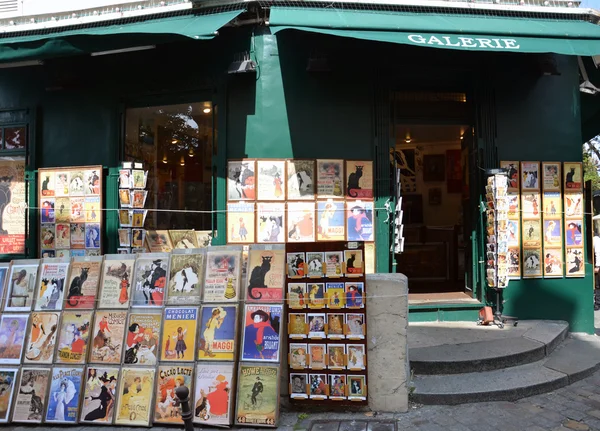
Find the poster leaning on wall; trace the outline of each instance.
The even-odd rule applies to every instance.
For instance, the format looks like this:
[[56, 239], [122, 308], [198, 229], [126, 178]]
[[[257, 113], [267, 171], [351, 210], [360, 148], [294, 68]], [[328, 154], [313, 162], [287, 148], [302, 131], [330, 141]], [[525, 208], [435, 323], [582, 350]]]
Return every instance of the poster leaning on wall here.
[[0, 160], [0, 254], [25, 254], [26, 224], [26, 203], [27, 205], [25, 179], [24, 175], [25, 169], [25, 158], [17, 157], [11, 160]]
[[131, 289], [133, 278], [133, 270], [135, 262], [135, 256], [123, 254], [106, 255], [103, 263], [97, 308], [102, 309], [128, 309], [131, 295]]
[[80, 423], [106, 424], [108, 425], [112, 424], [115, 413], [116, 389], [119, 380], [120, 368], [114, 367], [99, 366], [101, 367], [88, 366], [84, 378], [84, 383], [83, 396], [80, 417]]
[[12, 422], [38, 424], [42, 423], [43, 416], [46, 410], [48, 399], [48, 388], [50, 383], [51, 373], [51, 368], [22, 367], [12, 418]]
[[154, 392], [154, 383], [156, 368], [151, 368], [122, 367], [121, 371], [121, 375], [118, 387], [117, 402], [115, 424], [129, 426], [149, 426], [152, 420]]
[[193, 420], [195, 424], [206, 425], [221, 425], [228, 426], [232, 424], [234, 389], [235, 387], [234, 376], [235, 363], [198, 363], [196, 367], [195, 380], [194, 384], [195, 394], [193, 401], [192, 409], [194, 416]]
[[239, 425], [261, 427], [276, 427], [279, 416], [279, 364], [274, 364], [270, 365], [264, 364], [241, 363], [239, 367], [237, 390], [237, 400], [235, 425]]

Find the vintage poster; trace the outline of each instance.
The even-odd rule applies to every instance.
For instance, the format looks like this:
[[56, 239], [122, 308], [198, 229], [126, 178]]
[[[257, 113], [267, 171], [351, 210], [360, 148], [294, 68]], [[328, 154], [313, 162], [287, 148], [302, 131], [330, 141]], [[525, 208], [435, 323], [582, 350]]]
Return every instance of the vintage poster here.
[[182, 387], [186, 387], [189, 391], [190, 406], [192, 409], [193, 401], [193, 389], [192, 391], [194, 364], [173, 364], [171, 365], [159, 365], [157, 373], [156, 392], [156, 396], [154, 404], [154, 423], [163, 423], [183, 425], [183, 420], [181, 414], [181, 408], [177, 394], [177, 388]]
[[[214, 232], [211, 230], [203, 230], [199, 231], [197, 230], [195, 231], [198, 247], [201, 248], [206, 248], [212, 245], [212, 240], [214, 236], [216, 236], [217, 232], [212, 233]], [[252, 227], [254, 228], [254, 223]]]
[[29, 311], [32, 309], [34, 293], [36, 284], [37, 275], [39, 264], [21, 264], [22, 260], [11, 263], [10, 272], [7, 282], [6, 297], [6, 303], [4, 311], [8, 312]]
[[347, 350], [347, 368], [350, 370], [358, 369], [363, 370], [365, 369], [366, 359], [366, 352], [364, 344], [349, 344], [346, 346]]
[[286, 186], [285, 181], [286, 177], [285, 172], [285, 161], [269, 159], [270, 160], [257, 160], [257, 200], [268, 201], [285, 200], [285, 194]]
[[512, 219], [519, 219], [521, 214], [520, 213], [520, 193], [509, 192], [506, 197], [508, 210], [507, 216]]
[[128, 189], [120, 189], [119, 192], [119, 201], [121, 208], [131, 208], [132, 206], [132, 194], [130, 190]]
[[71, 170], [70, 174], [69, 191], [69, 195], [74, 196], [83, 196], [85, 193], [85, 184], [84, 171], [79, 169], [75, 170]]
[[168, 230], [148, 230], [146, 236], [146, 238], [150, 251], [154, 253], [157, 252], [170, 252], [173, 248], [169, 234]]
[[80, 310], [63, 311], [58, 340], [58, 347], [56, 357], [56, 363], [62, 363], [83, 364], [86, 362], [91, 323], [94, 311]]
[[327, 307], [330, 308], [344, 308], [345, 304], [345, 288], [344, 283], [326, 283]]
[[122, 209], [120, 210], [119, 211], [119, 223], [120, 227], [132, 227], [133, 221], [133, 214], [132, 210], [126, 209]]
[[287, 283], [288, 293], [288, 305], [290, 309], [301, 309], [306, 307], [307, 289], [306, 283]]
[[172, 252], [169, 268], [170, 272], [168, 293], [167, 298], [167, 304], [172, 305], [200, 305], [201, 291], [202, 284], [200, 280], [204, 271], [204, 265], [205, 253], [186, 253]]
[[343, 344], [328, 344], [327, 347], [328, 361], [328, 365], [329, 369], [342, 369], [346, 368], [346, 346]]
[[542, 162], [542, 184], [543, 190], [549, 192], [553, 191], [560, 192], [561, 190], [561, 162]]
[[542, 271], [541, 262], [542, 256], [541, 249], [537, 248], [531, 249], [523, 249], [523, 278], [536, 278], [542, 276]]
[[329, 388], [327, 382], [327, 374], [309, 374], [310, 387], [309, 388], [309, 397], [312, 399], [322, 400], [328, 398]]
[[324, 258], [324, 252], [307, 252], [306, 257], [307, 277], [315, 277], [319, 278], [324, 276], [323, 269], [324, 269], [323, 264], [325, 263]]
[[169, 255], [165, 253], [158, 253], [154, 254], [140, 254], [135, 263], [134, 280], [131, 295], [131, 307], [162, 307], [164, 303], [165, 290], [167, 286], [168, 268]]
[[539, 172], [540, 166], [539, 162], [521, 162], [521, 173], [522, 187], [523, 191], [530, 190], [540, 190], [540, 174]]
[[535, 219], [540, 217], [541, 209], [540, 194], [536, 192], [528, 192], [526, 193], [522, 193], [522, 215], [523, 219]]
[[81, 223], [71, 223], [70, 228], [70, 234], [71, 248], [77, 249], [81, 249], [85, 248], [85, 224]]
[[341, 277], [343, 273], [342, 269], [342, 265], [344, 257], [343, 256], [343, 252], [339, 252], [325, 252], [326, 276], [329, 277]]
[[227, 243], [255, 243], [255, 207], [254, 203], [246, 202], [240, 202], [236, 203], [227, 203]]
[[363, 252], [360, 250], [344, 250], [344, 257], [345, 273], [347, 277], [359, 276], [363, 275], [364, 271], [364, 267]]
[[544, 273], [544, 277], [563, 277], [563, 253], [562, 248], [557, 248], [553, 249], [549, 248], [544, 248], [544, 260], [543, 265]]
[[523, 243], [524, 247], [541, 247], [541, 223], [539, 219], [537, 220], [523, 220], [523, 230], [522, 235]]
[[239, 300], [241, 250], [229, 249], [222, 249], [218, 251], [216, 247], [211, 251], [207, 251], [206, 262], [206, 271], [204, 283], [204, 289], [203, 302], [233, 302]]
[[361, 199], [373, 199], [373, 161], [352, 161], [346, 160], [346, 196], [350, 198]]
[[544, 247], [550, 247], [554, 246], [559, 247], [562, 245], [562, 221], [559, 219], [555, 220], [551, 219], [552, 220], [544, 220], [543, 224], [544, 230]]
[[48, 368], [38, 368], [22, 367], [13, 413], [12, 422], [31, 423], [42, 423], [44, 413], [46, 409], [48, 398], [48, 389], [52, 371]]
[[583, 248], [575, 248], [567, 247], [566, 252], [566, 277], [581, 277], [585, 275], [584, 261], [583, 252]]
[[92, 363], [115, 364], [120, 364], [122, 359], [122, 355], [127, 319], [127, 312], [118, 310], [99, 310], [95, 312], [94, 321], [94, 325], [90, 336], [92, 340], [89, 347], [90, 351], [89, 362]]
[[317, 159], [317, 198], [344, 198], [344, 160], [331, 160]]
[[62, 172], [55, 172], [55, 196], [68, 196], [69, 194], [70, 173], [68, 171]]
[[544, 192], [543, 197], [543, 207], [544, 211], [543, 215], [545, 219], [557, 218], [560, 219], [562, 218], [562, 196], [560, 192]]
[[7, 423], [9, 420], [13, 398], [19, 370], [18, 368], [0, 368], [0, 423]]
[[280, 326], [282, 323], [282, 318], [283, 306], [279, 304], [266, 304], [262, 305], [246, 304], [245, 307], [244, 320], [243, 347], [240, 361], [249, 361], [278, 362], [280, 355]]
[[66, 223], [57, 223], [55, 227], [55, 232], [56, 236], [55, 241], [55, 245], [57, 249], [69, 249], [71, 245], [70, 234], [70, 224]]
[[51, 310], [61, 310], [63, 306], [63, 300], [67, 275], [70, 263], [66, 262], [58, 263], [42, 262], [40, 269], [40, 274], [38, 280], [38, 285], [35, 303], [34, 310], [38, 311]]
[[569, 193], [564, 195], [565, 209], [565, 216], [568, 218], [574, 217], [577, 218], [583, 218], [583, 206], [584, 208], [583, 193]]
[[255, 188], [256, 178], [256, 173], [255, 161], [247, 159], [245, 160], [228, 160], [227, 181], [227, 201], [248, 200], [255, 200], [256, 196]]
[[162, 338], [162, 346], [160, 350], [160, 361], [179, 361], [183, 362], [194, 361], [195, 357], [195, 351], [194, 347], [196, 339], [198, 312], [198, 307], [167, 307], [164, 311], [163, 329]]
[[250, 246], [248, 265], [248, 280], [246, 292], [246, 302], [282, 302], [284, 294], [286, 256], [284, 246], [269, 246], [263, 247], [259, 246]]
[[564, 162], [564, 188], [565, 192], [572, 191], [582, 191], [583, 181], [582, 162]]
[[144, 190], [133, 190], [131, 193], [131, 201], [132, 199], [131, 206], [134, 208], [138, 208], [140, 209], [145, 208], [144, 207], [148, 192]]
[[293, 252], [286, 254], [286, 263], [287, 273], [288, 277], [297, 278], [301, 278], [305, 276], [305, 252]]
[[257, 242], [262, 243], [284, 243], [285, 241], [284, 235], [285, 217], [285, 203], [265, 203], [259, 202], [257, 205]]
[[99, 223], [101, 218], [100, 206], [101, 206], [100, 200], [100, 196], [89, 196], [85, 198], [84, 208], [85, 212], [85, 219], [86, 223]]
[[286, 238], [287, 242], [315, 242], [315, 202], [287, 202], [287, 233]]
[[519, 220], [510, 220], [510, 219], [506, 221], [506, 230], [507, 240], [508, 244], [514, 246], [520, 244], [520, 225]]
[[194, 414], [193, 420], [195, 424], [218, 425], [222, 425], [226, 426], [231, 425], [232, 420], [234, 367], [234, 363], [208, 364], [204, 363], [196, 365], [195, 381], [194, 383], [195, 395], [193, 399], [192, 410]]
[[40, 196], [44, 197], [55, 196], [55, 173], [51, 171], [45, 171], [42, 173], [40, 173], [39, 180], [41, 188], [40, 189]]
[[237, 313], [238, 309], [236, 305], [202, 305], [199, 327], [198, 355], [197, 361], [218, 361], [231, 361], [235, 360], [235, 356], [237, 319]]
[[330, 389], [329, 398], [335, 400], [342, 400], [346, 399], [346, 375], [334, 374], [329, 375]]
[[102, 258], [88, 258], [88, 260], [82, 261], [78, 259], [71, 263], [71, 267], [68, 288], [65, 297], [65, 308], [92, 309], [96, 308], [96, 299], [98, 290], [102, 264]]
[[290, 373], [290, 397], [293, 399], [308, 399], [307, 388], [307, 374], [301, 373]]
[[53, 362], [57, 336], [59, 329], [59, 324], [60, 312], [34, 312], [30, 315], [32, 321], [29, 330], [23, 360], [24, 363], [50, 364]]
[[100, 248], [101, 237], [100, 224], [98, 223], [85, 223], [85, 247], [88, 249], [96, 249]]
[[81, 223], [85, 222], [85, 208], [84, 210], [85, 199], [82, 197], [70, 197], [70, 219], [71, 223]]
[[40, 233], [41, 249], [44, 250], [55, 249], [55, 223], [44, 223], [40, 225]]
[[288, 332], [289, 338], [307, 338], [308, 330], [307, 319], [307, 315], [304, 313], [289, 313]]
[[3, 314], [0, 318], [0, 364], [20, 364], [24, 346], [29, 314]]
[[135, 262], [135, 257], [130, 255], [107, 255], [105, 258], [102, 273], [98, 306], [99, 309], [108, 308], [125, 309], [129, 308], [129, 302], [131, 291], [131, 287], [132, 273]]
[[154, 386], [155, 368], [145, 368], [123, 367], [121, 370], [121, 379], [118, 387], [118, 391], [115, 424], [129, 426], [149, 426], [153, 416], [153, 403], [155, 387]]
[[513, 247], [509, 247], [507, 253], [508, 272], [508, 276], [514, 277], [518, 277], [521, 275], [520, 262], [520, 246], [515, 246]]
[[6, 297], [6, 295], [7, 285], [6, 287], [7, 282], [9, 267], [10, 263], [0, 263], [0, 309], [1, 309]]
[[565, 235], [565, 241], [567, 246], [574, 247], [582, 247], [583, 245], [582, 226], [582, 222], [579, 220], [566, 220]]
[[196, 236], [194, 230], [169, 230], [169, 235], [174, 249], [193, 249], [198, 247]]
[[374, 241], [374, 234], [373, 221], [374, 211], [373, 202], [351, 201], [347, 202], [346, 225], [348, 241]]
[[307, 354], [308, 348], [306, 343], [289, 343], [289, 357], [288, 359], [290, 368], [295, 369], [303, 369], [307, 368]]
[[247, 364], [240, 364], [237, 391], [236, 425], [258, 425], [277, 426], [279, 407], [279, 364], [267, 365]]
[[341, 313], [327, 313], [327, 337], [331, 339], [339, 339], [344, 338], [345, 334], [344, 333], [344, 318], [345, 314]]
[[143, 170], [139, 169], [136, 169], [132, 170], [132, 187], [138, 189], [144, 189], [146, 185], [147, 176], [147, 172]]
[[[344, 202], [340, 201], [319, 201], [317, 204], [317, 241], [341, 241], [345, 240], [345, 233], [346, 221], [344, 207]], [[357, 233], [357, 235], [363, 234], [361, 227], [360, 233]], [[372, 222], [370, 229], [372, 235]], [[370, 224], [365, 221], [365, 225]]]
[[109, 367], [103, 366], [96, 368], [88, 366], [84, 381], [83, 397], [80, 416], [80, 422], [84, 423], [105, 424], [112, 424], [115, 413], [115, 407], [117, 391], [116, 389], [119, 381], [120, 368], [116, 367]]
[[346, 300], [346, 308], [364, 308], [364, 283], [360, 282], [345, 282]]
[[77, 423], [80, 404], [80, 399], [83, 375], [83, 367], [53, 367], [48, 400], [48, 405], [45, 422], [70, 423], [74, 424]]
[[308, 338], [315, 339], [321, 339], [326, 338], [326, 320], [325, 313], [307, 313], [308, 321]]
[[327, 365], [326, 344], [308, 344], [309, 352], [309, 369], [325, 369]]
[[55, 214], [55, 200], [52, 198], [44, 198], [40, 200], [40, 219], [41, 223], [56, 223]]
[[25, 159], [16, 157], [12, 160], [0, 160], [0, 254], [24, 254], [25, 250], [26, 208], [27, 204], [24, 174], [25, 170]]
[[366, 377], [359, 375], [347, 375], [348, 393], [348, 399], [366, 400], [367, 392]]
[[123, 189], [127, 189], [132, 188], [133, 184], [132, 176], [131, 174], [131, 170], [129, 169], [120, 169], [119, 172], [119, 188]]
[[294, 159], [286, 161], [287, 173], [287, 200], [300, 200], [304, 199], [309, 200], [314, 200], [315, 196], [315, 160], [306, 160]]
[[159, 346], [159, 337], [161, 330], [162, 314], [159, 312], [151, 313], [145, 312], [141, 313], [131, 312], [129, 318], [125, 342], [125, 349], [123, 363], [150, 366], [156, 365]]
[[364, 339], [365, 331], [365, 315], [360, 313], [348, 313], [345, 315], [346, 321], [346, 328], [347, 330], [346, 337], [350, 339]]

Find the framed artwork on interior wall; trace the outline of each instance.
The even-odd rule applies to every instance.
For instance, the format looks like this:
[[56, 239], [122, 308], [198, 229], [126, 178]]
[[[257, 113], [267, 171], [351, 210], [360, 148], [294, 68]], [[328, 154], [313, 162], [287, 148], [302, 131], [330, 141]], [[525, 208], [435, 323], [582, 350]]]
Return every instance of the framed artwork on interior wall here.
[[346, 160], [346, 195], [348, 198], [363, 199], [373, 199], [373, 161], [362, 161]]
[[437, 187], [436, 187], [429, 189], [429, 205], [441, 205], [442, 201], [442, 197], [441, 188]]
[[520, 165], [518, 161], [500, 161], [500, 167], [508, 172], [508, 192], [518, 192], [520, 188], [520, 176], [519, 171]]
[[423, 155], [423, 180], [426, 182], [439, 182], [444, 181], [446, 177], [445, 172], [445, 154], [431, 154], [429, 155]]
[[243, 159], [239, 160], [229, 160], [227, 170], [227, 201], [250, 200], [255, 200], [256, 196], [255, 188], [256, 176], [256, 163], [254, 159]]
[[286, 161], [287, 179], [287, 200], [314, 200], [315, 196], [315, 187], [316, 183], [315, 170], [315, 160], [309, 160], [291, 159]]
[[256, 178], [257, 200], [266, 201], [281, 201], [285, 200], [286, 193], [286, 175], [285, 170], [286, 164], [286, 160], [268, 159], [261, 160], [257, 160], [257, 174]]
[[447, 193], [461, 193], [462, 191], [463, 172], [461, 160], [461, 150], [458, 149], [446, 150], [446, 171]]
[[528, 191], [540, 190], [540, 162], [531, 162], [525, 161], [521, 162], [520, 169], [521, 167], [522, 190], [525, 191], [530, 190]]
[[581, 191], [583, 186], [583, 179], [582, 162], [564, 162], [564, 191]]
[[416, 184], [416, 153], [414, 147], [409, 149], [399, 149], [393, 152], [393, 157], [395, 162], [400, 170], [401, 178], [401, 190], [403, 194], [410, 193], [414, 193], [417, 191]]
[[561, 162], [542, 162], [542, 187], [544, 192], [561, 192]]

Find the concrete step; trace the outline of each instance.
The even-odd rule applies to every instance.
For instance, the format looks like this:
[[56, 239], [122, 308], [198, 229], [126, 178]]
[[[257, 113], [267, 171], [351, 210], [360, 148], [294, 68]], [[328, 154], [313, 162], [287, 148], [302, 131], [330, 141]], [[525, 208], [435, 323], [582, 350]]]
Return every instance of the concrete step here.
[[597, 336], [572, 335], [545, 359], [535, 362], [496, 370], [458, 374], [434, 375], [418, 375], [413, 378], [411, 399], [415, 402], [425, 404], [446, 404], [450, 405], [475, 402], [498, 401], [510, 401], [555, 390], [588, 376], [600, 368], [600, 340]]
[[559, 321], [539, 321], [520, 336], [516, 336], [465, 343], [445, 344], [423, 347], [410, 348], [409, 354], [411, 369], [415, 374], [422, 375], [453, 374], [496, 370], [530, 363], [542, 360], [556, 348], [565, 338], [568, 332], [568, 323]]

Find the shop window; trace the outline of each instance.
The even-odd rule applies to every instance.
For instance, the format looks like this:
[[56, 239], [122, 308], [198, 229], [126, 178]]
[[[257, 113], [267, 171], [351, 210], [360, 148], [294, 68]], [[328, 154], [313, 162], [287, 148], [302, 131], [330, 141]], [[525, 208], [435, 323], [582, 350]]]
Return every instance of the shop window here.
[[212, 229], [212, 164], [215, 116], [211, 102], [194, 103], [136, 108], [126, 109], [126, 131], [124, 153], [124, 161], [142, 162], [148, 173], [146, 209], [150, 209], [144, 226], [148, 229], [185, 229], [208, 230]]

